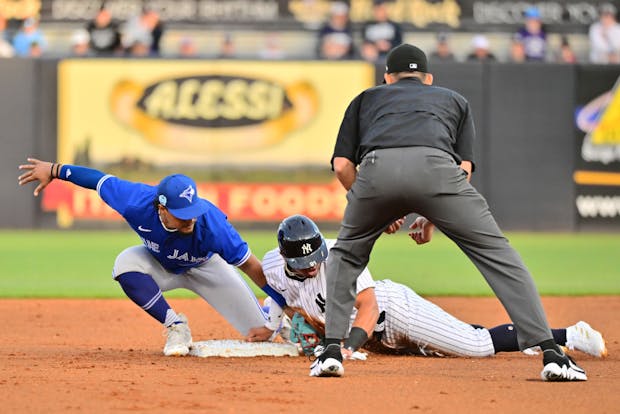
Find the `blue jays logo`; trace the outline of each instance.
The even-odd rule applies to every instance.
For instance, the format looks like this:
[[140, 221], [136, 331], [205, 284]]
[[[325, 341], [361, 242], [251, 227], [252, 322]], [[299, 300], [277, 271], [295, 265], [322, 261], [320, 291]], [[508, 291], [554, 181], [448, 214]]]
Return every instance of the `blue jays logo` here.
[[184, 198], [188, 200], [191, 205], [193, 197], [195, 195], [195, 191], [193, 187], [190, 184], [179, 196], [179, 197]]

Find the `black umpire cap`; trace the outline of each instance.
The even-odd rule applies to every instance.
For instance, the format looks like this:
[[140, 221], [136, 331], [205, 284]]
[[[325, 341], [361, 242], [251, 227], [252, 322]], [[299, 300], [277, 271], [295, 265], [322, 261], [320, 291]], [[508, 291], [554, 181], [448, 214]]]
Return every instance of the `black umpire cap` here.
[[423, 51], [417, 47], [409, 44], [401, 44], [390, 51], [387, 56], [386, 63], [386, 73], [411, 72], [415, 72], [413, 71], [428, 73], [427, 57]]

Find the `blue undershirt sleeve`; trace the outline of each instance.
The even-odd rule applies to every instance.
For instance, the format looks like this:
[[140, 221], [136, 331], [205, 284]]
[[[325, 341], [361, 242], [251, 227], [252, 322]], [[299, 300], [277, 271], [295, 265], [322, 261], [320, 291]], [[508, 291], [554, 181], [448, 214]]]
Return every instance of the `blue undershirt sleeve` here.
[[103, 172], [93, 169], [87, 167], [71, 165], [62, 165], [59, 176], [58, 178], [72, 183], [84, 188], [95, 190], [100, 179], [106, 175]]

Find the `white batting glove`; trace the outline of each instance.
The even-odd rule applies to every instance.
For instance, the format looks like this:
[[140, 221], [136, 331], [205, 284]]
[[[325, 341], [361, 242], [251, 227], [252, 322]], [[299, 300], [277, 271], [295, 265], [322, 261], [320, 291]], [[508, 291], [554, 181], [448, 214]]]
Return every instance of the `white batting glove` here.
[[341, 350], [342, 356], [343, 354], [343, 359], [348, 360], [358, 360], [365, 361], [367, 358], [367, 353], [366, 353], [359, 351], [352, 351], [346, 348], [342, 348]]

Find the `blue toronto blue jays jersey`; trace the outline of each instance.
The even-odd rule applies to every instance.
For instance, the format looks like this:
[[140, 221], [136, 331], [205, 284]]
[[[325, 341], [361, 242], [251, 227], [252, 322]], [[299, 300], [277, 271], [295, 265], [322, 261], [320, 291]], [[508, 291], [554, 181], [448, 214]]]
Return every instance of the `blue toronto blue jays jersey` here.
[[197, 219], [193, 233], [185, 234], [166, 230], [160, 220], [154, 201], [157, 195], [157, 186], [123, 180], [111, 175], [104, 175], [98, 182], [96, 188], [99, 195], [109, 206], [121, 214], [134, 231], [140, 236], [144, 245], [166, 270], [179, 274], [206, 261], [216, 252], [228, 263], [235, 266], [242, 265], [251, 255], [250, 248], [228, 221], [226, 216], [218, 207], [207, 201], [208, 211]]

